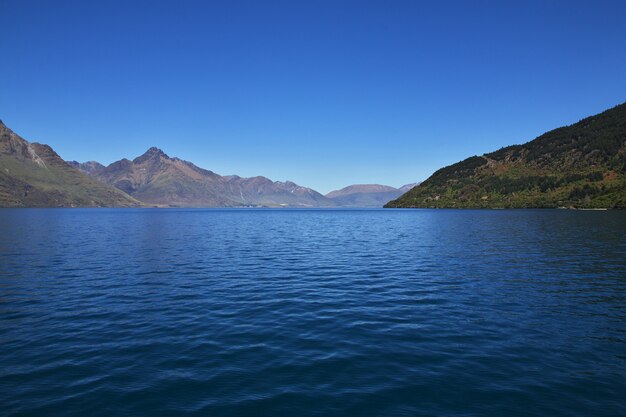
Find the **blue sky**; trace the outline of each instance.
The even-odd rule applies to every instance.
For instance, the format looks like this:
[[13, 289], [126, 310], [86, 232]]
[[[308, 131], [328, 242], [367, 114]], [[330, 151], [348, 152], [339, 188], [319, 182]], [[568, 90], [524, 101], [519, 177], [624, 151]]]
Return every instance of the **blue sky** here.
[[427, 178], [434, 170], [470, 156], [532, 139], [547, 130], [570, 123], [626, 101], [626, 1], [487, 1], [196, 1], [52, 1], [0, 0], [2, 31], [0, 35], [0, 119], [26, 139], [48, 143], [65, 159], [96, 160], [106, 164], [125, 157], [134, 158], [153, 146], [221, 174], [264, 175], [276, 180], [291, 180], [324, 192], [355, 183], [379, 183], [397, 186]]

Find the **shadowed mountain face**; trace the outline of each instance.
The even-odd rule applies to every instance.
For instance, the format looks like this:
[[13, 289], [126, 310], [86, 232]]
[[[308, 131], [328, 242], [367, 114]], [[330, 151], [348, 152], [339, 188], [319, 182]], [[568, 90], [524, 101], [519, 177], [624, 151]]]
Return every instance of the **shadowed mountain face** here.
[[461, 208], [552, 207], [607, 208], [626, 208], [626, 103], [569, 126], [552, 130], [525, 144], [510, 146], [482, 156], [474, 156], [450, 166], [440, 169], [425, 181], [396, 200], [388, 203], [386, 207], [457, 207]]
[[53, 149], [47, 145], [35, 143], [30, 143], [13, 132], [0, 121], [0, 207], [121, 207], [140, 206], [139, 202], [119, 190], [101, 183], [69, 165], [55, 153]]
[[384, 185], [374, 184], [355, 184], [326, 194], [327, 197], [335, 202], [338, 206], [345, 207], [379, 208], [384, 206], [388, 202], [400, 196], [403, 192], [393, 187]]
[[274, 182], [264, 177], [243, 178], [236, 176], [221, 176], [211, 171], [200, 168], [190, 162], [168, 156], [162, 150], [152, 147], [144, 154], [132, 160], [124, 159], [113, 163], [106, 167], [94, 162], [84, 163], [73, 163], [79, 168], [101, 181], [116, 187], [143, 202], [154, 205], [190, 207], [286, 206], [295, 207], [319, 207], [334, 206], [333, 202], [314, 190], [289, 182]]

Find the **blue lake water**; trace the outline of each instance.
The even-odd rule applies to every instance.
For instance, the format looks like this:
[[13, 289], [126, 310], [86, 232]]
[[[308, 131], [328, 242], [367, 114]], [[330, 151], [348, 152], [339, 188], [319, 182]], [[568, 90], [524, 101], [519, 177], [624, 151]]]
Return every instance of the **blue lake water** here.
[[25, 209], [0, 211], [0, 416], [622, 416], [626, 415], [626, 212], [538, 210], [330, 210]]

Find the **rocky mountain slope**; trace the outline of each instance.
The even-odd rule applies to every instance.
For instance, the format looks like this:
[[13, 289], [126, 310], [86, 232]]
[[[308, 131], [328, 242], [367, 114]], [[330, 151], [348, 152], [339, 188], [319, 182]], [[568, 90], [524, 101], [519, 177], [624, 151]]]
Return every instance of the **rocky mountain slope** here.
[[13, 132], [0, 121], [0, 207], [125, 207], [140, 206], [139, 202], [117, 189], [101, 183], [69, 165], [48, 145], [36, 143], [30, 143]]
[[436, 207], [481, 208], [567, 207], [586, 208], [626, 208], [626, 102], [597, 115], [586, 118], [572, 125], [552, 130], [525, 144], [510, 146], [482, 156], [475, 156], [439, 170], [425, 181], [397, 199], [388, 203], [385, 207]]
[[123, 159], [105, 167], [95, 162], [82, 163], [72, 162], [73, 165], [102, 182], [113, 186], [141, 201], [151, 205], [190, 207], [284, 206], [293, 207], [325, 207], [334, 205], [333, 201], [309, 188], [303, 187], [291, 182], [275, 182], [263, 177], [242, 178], [238, 176], [221, 176], [211, 171], [200, 168], [190, 162], [168, 156], [161, 150], [154, 147], [133, 160]]

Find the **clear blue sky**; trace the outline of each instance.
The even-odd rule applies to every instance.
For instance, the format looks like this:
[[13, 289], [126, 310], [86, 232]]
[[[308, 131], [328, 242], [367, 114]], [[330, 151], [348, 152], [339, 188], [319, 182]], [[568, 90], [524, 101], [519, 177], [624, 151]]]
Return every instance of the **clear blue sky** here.
[[426, 179], [434, 170], [469, 156], [531, 139], [544, 132], [626, 101], [626, 1], [466, 1], [462, 2], [370, 1], [75, 1], [0, 0], [0, 53], [0, 119], [26, 139], [50, 144], [65, 160], [97, 160], [106, 164], [125, 157], [134, 158], [153, 146], [221, 174], [264, 175], [276, 180], [291, 180], [324, 192], [354, 183], [381, 183], [395, 186]]

